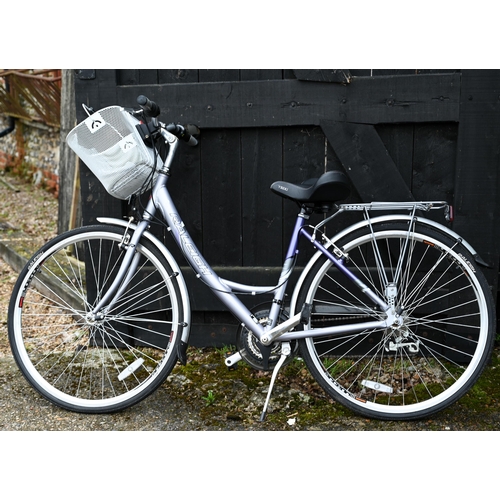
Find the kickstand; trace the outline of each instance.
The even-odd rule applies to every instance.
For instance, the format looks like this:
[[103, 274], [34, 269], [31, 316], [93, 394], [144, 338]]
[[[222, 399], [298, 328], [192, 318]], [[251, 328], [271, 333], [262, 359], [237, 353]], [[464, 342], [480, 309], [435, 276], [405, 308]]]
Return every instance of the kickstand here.
[[283, 342], [281, 345], [281, 356], [279, 360], [274, 368], [264, 407], [260, 419], [261, 422], [265, 420], [266, 415], [268, 406], [273, 388], [277, 375], [279, 371], [286, 359], [291, 353], [291, 348], [289, 342]]

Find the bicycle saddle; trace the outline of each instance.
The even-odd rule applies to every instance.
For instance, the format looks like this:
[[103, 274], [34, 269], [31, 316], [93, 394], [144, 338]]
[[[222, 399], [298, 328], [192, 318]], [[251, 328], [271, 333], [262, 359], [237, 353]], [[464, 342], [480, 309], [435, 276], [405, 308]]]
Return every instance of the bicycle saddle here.
[[348, 197], [351, 191], [349, 181], [346, 175], [339, 171], [330, 171], [323, 174], [318, 178], [309, 179], [299, 184], [281, 181], [274, 182], [271, 186], [271, 190], [282, 197], [293, 200], [303, 205], [312, 204], [316, 210], [324, 212], [331, 210], [333, 203], [344, 199]]

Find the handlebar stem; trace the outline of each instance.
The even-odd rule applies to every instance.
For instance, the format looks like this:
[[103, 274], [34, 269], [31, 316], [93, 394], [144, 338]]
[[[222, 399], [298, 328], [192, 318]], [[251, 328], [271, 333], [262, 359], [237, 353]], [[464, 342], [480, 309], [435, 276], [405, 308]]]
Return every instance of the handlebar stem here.
[[159, 123], [161, 127], [160, 132], [162, 136], [165, 140], [165, 142], [169, 144], [169, 148], [168, 153], [163, 166], [159, 171], [165, 173], [169, 175], [171, 165], [175, 156], [176, 151], [179, 144], [179, 139], [172, 134], [171, 134], [164, 128], [164, 124]]

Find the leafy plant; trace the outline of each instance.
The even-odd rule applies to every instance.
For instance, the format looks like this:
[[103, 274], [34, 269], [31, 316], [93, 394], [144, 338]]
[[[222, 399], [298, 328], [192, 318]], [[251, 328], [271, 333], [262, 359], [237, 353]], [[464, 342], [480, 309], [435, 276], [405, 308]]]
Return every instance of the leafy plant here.
[[208, 390], [207, 396], [202, 396], [202, 399], [205, 401], [206, 405], [206, 406], [210, 406], [214, 404], [216, 399], [214, 394], [212, 390]]

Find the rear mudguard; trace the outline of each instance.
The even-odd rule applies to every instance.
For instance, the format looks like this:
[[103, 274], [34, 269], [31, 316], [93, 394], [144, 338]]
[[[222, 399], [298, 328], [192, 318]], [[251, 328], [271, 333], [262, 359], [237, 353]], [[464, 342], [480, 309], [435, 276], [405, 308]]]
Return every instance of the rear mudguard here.
[[[456, 233], [440, 223], [421, 217], [415, 217], [404, 215], [386, 215], [361, 221], [352, 225], [338, 233], [333, 237], [329, 239], [332, 241], [324, 245], [327, 248], [338, 241], [349, 233], [368, 226], [371, 224], [372, 226], [383, 223], [390, 222], [410, 222], [414, 220], [419, 223], [438, 231], [458, 241], [466, 247], [473, 257], [476, 262], [481, 266], [490, 267], [478, 254], [471, 245]], [[297, 301], [300, 290], [309, 271], [319, 258], [323, 255], [319, 250], [310, 260], [305, 267], [298, 280], [292, 294], [290, 306], [290, 314], [293, 315], [296, 309]]]
[[[189, 338], [191, 322], [191, 308], [189, 295], [183, 275], [177, 262], [165, 246], [152, 234], [146, 231], [143, 236], [153, 243], [165, 258], [170, 266], [173, 272], [177, 274], [177, 281], [181, 296], [183, 307], [183, 312], [181, 342], [179, 346], [178, 355], [180, 362], [186, 364], [186, 350], [189, 343]], [[127, 221], [113, 218], [101, 217], [96, 218], [100, 223], [123, 227], [128, 227], [134, 231], [137, 226]]]

